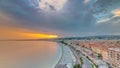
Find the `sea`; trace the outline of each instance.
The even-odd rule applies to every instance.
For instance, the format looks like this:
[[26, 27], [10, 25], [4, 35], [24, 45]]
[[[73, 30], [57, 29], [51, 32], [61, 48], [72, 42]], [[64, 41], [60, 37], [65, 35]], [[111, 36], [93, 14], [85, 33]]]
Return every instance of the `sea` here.
[[62, 50], [58, 43], [49, 41], [0, 41], [0, 68], [54, 68], [58, 62], [61, 57], [62, 53]]

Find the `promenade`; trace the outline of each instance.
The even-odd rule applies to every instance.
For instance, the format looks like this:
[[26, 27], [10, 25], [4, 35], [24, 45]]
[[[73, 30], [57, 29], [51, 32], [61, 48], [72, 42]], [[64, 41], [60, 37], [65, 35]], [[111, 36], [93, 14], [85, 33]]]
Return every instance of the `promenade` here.
[[73, 68], [73, 64], [76, 63], [76, 59], [69, 47], [62, 44], [60, 45], [62, 48], [62, 55], [60, 59], [55, 68]]

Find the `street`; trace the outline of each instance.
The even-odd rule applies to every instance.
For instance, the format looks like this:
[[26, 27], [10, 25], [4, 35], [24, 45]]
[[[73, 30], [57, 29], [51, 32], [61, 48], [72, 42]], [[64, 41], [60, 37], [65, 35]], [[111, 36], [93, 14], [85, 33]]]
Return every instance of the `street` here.
[[77, 54], [75, 50], [72, 49], [74, 48], [69, 47], [76, 59], [76, 63], [79, 64], [81, 64], [79, 55]]
[[80, 59], [81, 56], [83, 61], [82, 68], [92, 68], [92, 66], [88, 59], [80, 53], [79, 55], [74, 49], [70, 47], [70, 48], [74, 55], [77, 60], [76, 61], [77, 64], [81, 64]]
[[92, 68], [92, 66], [88, 59], [84, 56], [82, 56], [83, 62], [82, 68]]

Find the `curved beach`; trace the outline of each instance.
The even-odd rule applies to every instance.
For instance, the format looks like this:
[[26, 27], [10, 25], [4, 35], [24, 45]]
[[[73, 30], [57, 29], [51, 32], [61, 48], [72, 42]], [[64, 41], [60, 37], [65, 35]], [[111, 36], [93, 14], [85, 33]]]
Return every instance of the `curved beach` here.
[[[56, 65], [55, 64], [55, 68], [58, 68], [58, 66], [61, 60], [62, 60], [63, 54], [63, 46], [60, 46], [61, 50], [61, 56], [58, 61]], [[59, 45], [60, 45], [60, 44], [59, 43]]]
[[55, 67], [56, 68], [62, 68], [67, 67], [72, 68], [72, 66], [76, 61], [75, 57], [74, 56], [69, 47], [62, 44], [60, 44], [60, 45], [62, 49], [62, 53], [61, 57]]

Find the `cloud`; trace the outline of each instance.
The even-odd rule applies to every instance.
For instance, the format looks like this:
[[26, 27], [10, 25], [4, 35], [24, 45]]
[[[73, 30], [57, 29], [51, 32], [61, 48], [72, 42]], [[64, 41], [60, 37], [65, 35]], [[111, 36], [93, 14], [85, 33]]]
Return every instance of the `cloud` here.
[[106, 22], [112, 19], [113, 18], [107, 18], [97, 21], [97, 24], [102, 23], [108, 23]]
[[115, 17], [120, 17], [120, 9], [116, 9], [111, 12], [113, 13]]
[[83, 2], [86, 4], [91, 0], [84, 0]]
[[[83, 0], [1, 0], [0, 4], [0, 22], [1, 20], [0, 25], [8, 25], [8, 27], [15, 27], [22, 29], [22, 28], [37, 32], [38, 33], [58, 35], [63, 37], [72, 36], [90, 35], [94, 34], [107, 33], [120, 32], [118, 29], [120, 28], [119, 19], [120, 19], [117, 13], [117, 17], [114, 17], [114, 14], [112, 13], [113, 9], [119, 8], [118, 3], [120, 3], [120, 2], [116, 2], [117, 0], [116, 1], [112, 0], [97, 0], [97, 6], [102, 5], [104, 7], [97, 9], [99, 8], [94, 8], [96, 5], [93, 5], [93, 0], [85, 1], [87, 3], [85, 4]], [[94, 10], [98, 10], [95, 17], [93, 12], [91, 11]], [[109, 1], [112, 2], [113, 5], [109, 7], [106, 6], [109, 4]], [[116, 22], [118, 22], [117, 25], [110, 24]], [[101, 22], [97, 25], [96, 26], [96, 22]], [[41, 9], [40, 5], [44, 7]], [[2, 10], [4, 13], [5, 14], [1, 13]], [[51, 12], [51, 11], [55, 11], [56, 12]], [[6, 24], [3, 23], [6, 22]], [[107, 24], [104, 23], [109, 23]], [[51, 13], [48, 13], [49, 12]], [[99, 19], [96, 19], [97, 18]]]
[[[109, 23], [115, 23], [119, 21], [115, 19], [119, 18], [120, 14], [120, 8], [119, 10], [120, 7], [117, 5], [120, 5], [120, 1], [116, 0], [118, 1], [110, 0], [105, 0], [107, 1], [100, 0], [96, 0], [98, 1], [94, 4], [93, 9], [93, 15], [95, 18], [97, 22], [95, 23], [99, 24], [97, 23], [102, 24], [100, 23], [104, 24]], [[109, 2], [108, 3], [108, 1], [109, 1]], [[116, 20], [116, 21], [115, 22], [115, 20]]]
[[[75, 35], [75, 36], [79, 35], [80, 31], [81, 32], [85, 33], [92, 29], [87, 29], [90, 28], [91, 28], [94, 23], [90, 23], [93, 21], [93, 18], [90, 12], [89, 14], [88, 11], [90, 6], [83, 4], [83, 1], [79, 0], [68, 0], [65, 5], [65, 6], [62, 10], [57, 13], [56, 12], [52, 13], [49, 14], [45, 12], [42, 10], [42, 12], [38, 12], [36, 11], [41, 11], [41, 10], [37, 10], [36, 7], [31, 6], [32, 0], [30, 3], [29, 1], [31, 0], [13, 0], [9, 2], [9, 0], [3, 0], [4, 2], [5, 3], [1, 2], [3, 4], [0, 4], [1, 10], [2, 10], [9, 15], [11, 16], [7, 18], [11, 18], [12, 18], [13, 22], [12, 27], [16, 27], [23, 28], [31, 30], [33, 30], [39, 33], [39, 32], [45, 34], [43, 33], [48, 34], [53, 34], [57, 35], [56, 34], [60, 36], [68, 36]], [[4, 5], [6, 4], [7, 2], [9, 6]], [[6, 20], [7, 17], [5, 17]], [[8, 22], [7, 26], [9, 24]]]
[[107, 15], [111, 15], [111, 17], [107, 17], [106, 15], [106, 17], [101, 19], [96, 22], [99, 23], [114, 23], [115, 24], [120, 22], [119, 17], [120, 19], [120, 9], [115, 9], [111, 11], [112, 12]]
[[41, 0], [39, 3], [39, 8], [43, 10], [44, 11], [49, 11], [47, 12], [52, 11], [56, 10], [57, 11], [61, 10], [64, 5], [67, 1], [68, 0]]

